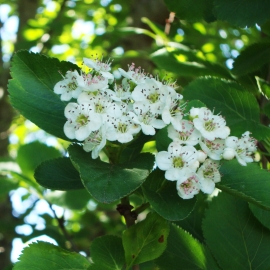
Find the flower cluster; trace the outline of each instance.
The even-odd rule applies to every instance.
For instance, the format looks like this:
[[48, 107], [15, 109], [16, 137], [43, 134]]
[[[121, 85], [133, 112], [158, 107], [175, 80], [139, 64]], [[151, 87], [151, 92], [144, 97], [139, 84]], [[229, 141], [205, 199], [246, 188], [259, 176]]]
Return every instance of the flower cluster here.
[[256, 149], [256, 140], [250, 137], [250, 132], [245, 132], [240, 139], [234, 136], [229, 136], [230, 132], [223, 117], [219, 115], [215, 115], [208, 109], [204, 107], [202, 108], [192, 108], [189, 113], [189, 120], [181, 120], [181, 127], [177, 129], [171, 125], [168, 128], [168, 135], [173, 141], [169, 146], [167, 151], [161, 151], [156, 156], [156, 161], [157, 165], [160, 169], [165, 171], [165, 178], [170, 181], [175, 181], [179, 196], [185, 199], [192, 198], [201, 191], [207, 194], [211, 194], [214, 190], [216, 183], [221, 181], [221, 176], [219, 172], [219, 162], [223, 159], [229, 160], [235, 157], [241, 165], [246, 166], [248, 162], [253, 162], [252, 156]]
[[111, 69], [111, 63], [84, 58], [84, 64], [89, 68], [89, 72], [68, 71], [60, 82], [55, 85], [54, 92], [60, 95], [61, 100], [69, 102], [66, 107], [64, 113], [67, 120], [64, 126], [64, 133], [70, 139], [75, 139], [82, 142], [84, 150], [91, 153], [93, 159], [97, 158], [108, 141], [117, 141], [124, 144], [130, 142], [140, 132], [149, 135], [155, 135], [157, 129], [168, 127], [168, 137], [172, 139], [167, 151], [162, 151], [156, 154], [156, 163], [158, 168], [165, 171], [165, 178], [170, 181], [176, 181], [176, 185], [179, 196], [185, 199], [191, 198], [200, 191], [211, 195], [215, 187], [215, 183], [220, 181], [219, 162], [222, 158], [229, 160], [236, 157], [241, 165], [245, 165], [253, 160], [251, 156], [256, 150], [256, 141], [249, 136], [250, 132], [245, 132], [241, 139], [230, 135], [230, 130], [226, 125], [225, 119], [219, 115], [214, 115], [208, 108], [193, 108], [185, 114], [185, 103], [181, 102], [183, 96], [176, 92], [174, 83], [165, 82], [144, 73], [141, 68], [136, 68], [134, 64], [130, 65], [128, 71], [118, 69], [123, 78], [120, 84], [116, 84]]

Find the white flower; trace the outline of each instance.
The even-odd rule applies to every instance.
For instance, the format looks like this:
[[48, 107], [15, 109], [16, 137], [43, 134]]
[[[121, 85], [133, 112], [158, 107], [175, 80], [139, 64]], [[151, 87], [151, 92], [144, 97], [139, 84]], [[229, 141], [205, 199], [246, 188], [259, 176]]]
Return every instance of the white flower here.
[[100, 75], [94, 75], [91, 73], [82, 73], [82, 75], [81, 76], [77, 78], [78, 85], [85, 91], [95, 92], [99, 90], [103, 90], [108, 88], [108, 79]]
[[120, 68], [118, 68], [119, 71], [122, 76], [130, 80], [136, 84], [144, 83], [144, 82], [147, 77], [144, 72], [141, 68], [142, 67], [135, 68], [135, 64], [133, 62], [129, 67], [128, 71], [127, 72]]
[[251, 137], [249, 137], [250, 132], [245, 132], [242, 136], [242, 138], [238, 139], [237, 137], [233, 136], [228, 137], [225, 141], [226, 148], [224, 151], [223, 158], [229, 160], [235, 157], [242, 166], [246, 166], [248, 162], [249, 163], [253, 161], [253, 159], [251, 156], [256, 150], [256, 140]]
[[197, 174], [199, 178], [200, 189], [205, 193], [208, 194], [212, 194], [215, 188], [215, 183], [219, 182], [221, 181], [221, 177], [220, 173], [218, 169], [218, 163], [210, 159], [206, 159], [204, 163], [202, 165], [198, 170]]
[[154, 113], [161, 113], [165, 104], [166, 99], [168, 95], [175, 95], [175, 91], [172, 87], [165, 85], [158, 81], [153, 78], [145, 78], [144, 83], [142, 83], [136, 86], [131, 95], [132, 99], [137, 103], [143, 102], [145, 105], [149, 106], [151, 111]]
[[109, 71], [111, 70], [111, 62], [107, 61], [108, 62], [103, 62], [98, 59], [97, 59], [94, 61], [88, 58], [83, 58], [83, 61], [85, 65], [89, 67], [102, 74], [103, 77], [107, 78], [111, 82], [114, 78], [113, 73], [112, 75]]
[[182, 174], [177, 181], [176, 186], [178, 193], [179, 196], [184, 199], [190, 199], [194, 197], [194, 195], [198, 194], [200, 190], [199, 181], [198, 177], [195, 172], [194, 172], [191, 170], [186, 170], [185, 173]]
[[181, 121], [184, 115], [184, 111], [185, 105], [184, 103], [181, 107], [179, 104], [180, 99], [184, 98], [183, 97], [182, 95], [175, 93], [175, 95], [167, 95], [165, 105], [162, 111], [162, 120], [167, 124], [172, 124], [176, 130], [181, 130]]
[[156, 163], [158, 167], [162, 170], [166, 171], [165, 173], [165, 177], [167, 180], [174, 181], [180, 179], [181, 175], [185, 172], [187, 168], [195, 172], [200, 163], [197, 160], [197, 150], [192, 146], [183, 146], [176, 142], [172, 142], [169, 146], [168, 151], [162, 151], [157, 153], [156, 158]]
[[56, 84], [54, 87], [54, 92], [61, 95], [61, 97], [60, 97], [62, 101], [68, 101], [72, 99], [73, 98], [78, 98], [79, 94], [83, 91], [82, 87], [79, 86], [77, 80], [80, 76], [77, 70], [73, 71], [67, 71], [67, 72], [63, 80], [57, 83]]
[[93, 131], [90, 134], [85, 140], [84, 142], [83, 149], [87, 152], [88, 152], [92, 151], [91, 155], [93, 159], [96, 159], [99, 155], [100, 151], [103, 149], [106, 144], [106, 135], [107, 127], [104, 123], [101, 128], [99, 130]]
[[106, 91], [112, 100], [116, 101], [120, 101], [128, 100], [131, 96], [130, 88], [128, 83], [122, 83], [122, 85], [116, 85], [115, 83], [114, 91], [107, 89]]
[[242, 134], [242, 138], [240, 139], [244, 139], [243, 140], [247, 145], [247, 149], [248, 151], [253, 153], [257, 151], [257, 140], [252, 137], [250, 137], [251, 132], [247, 131], [246, 132]]
[[218, 138], [224, 139], [227, 138], [230, 133], [230, 129], [226, 126], [226, 121], [221, 116], [217, 115], [213, 115], [211, 111], [207, 108], [204, 107], [199, 109], [199, 112], [198, 117], [193, 119], [193, 121], [195, 128], [199, 130], [201, 132], [202, 136], [208, 140], [212, 141]]
[[122, 115], [122, 111], [119, 105], [112, 101], [106, 93], [106, 90], [104, 93], [100, 93], [96, 95], [93, 95], [89, 92], [83, 92], [78, 98], [78, 103], [81, 104], [88, 104], [89, 108], [90, 111], [101, 115], [104, 123], [107, 120], [108, 116], [121, 117]]
[[69, 103], [66, 107], [64, 112], [65, 116], [67, 119], [67, 121], [64, 126], [64, 132], [67, 137], [71, 139], [76, 139], [80, 141], [84, 140], [89, 136], [91, 132], [99, 129], [102, 123], [102, 119], [101, 115], [95, 114], [90, 112], [88, 106], [83, 104], [80, 105], [76, 103]]
[[225, 146], [225, 140], [219, 139], [218, 139], [211, 141], [206, 139], [202, 139], [199, 143], [201, 147], [201, 148], [211, 159], [216, 160], [221, 160]]
[[134, 107], [134, 112], [128, 112], [128, 116], [137, 124], [141, 126], [142, 130], [142, 132], [146, 135], [153, 135], [156, 133], [155, 128], [160, 129], [166, 126], [166, 125], [162, 120], [158, 119], [157, 120], [158, 115], [151, 112], [149, 107], [147, 106], [143, 103], [136, 103], [138, 104], [134, 104], [133, 109]]
[[175, 129], [171, 124], [168, 128], [168, 137], [172, 139], [173, 141], [177, 141], [181, 144], [191, 145], [194, 146], [199, 143], [201, 136], [200, 132], [194, 128], [194, 127], [193, 123], [187, 120], [182, 120], [181, 122], [179, 121], [180, 132], [179, 130], [175, 130]]
[[133, 139], [133, 135], [137, 134], [140, 130], [141, 128], [140, 126], [135, 124], [129, 117], [123, 115], [121, 118], [108, 118], [108, 130], [107, 139], [111, 141], [113, 141], [117, 140], [121, 143], [125, 143], [129, 142]]

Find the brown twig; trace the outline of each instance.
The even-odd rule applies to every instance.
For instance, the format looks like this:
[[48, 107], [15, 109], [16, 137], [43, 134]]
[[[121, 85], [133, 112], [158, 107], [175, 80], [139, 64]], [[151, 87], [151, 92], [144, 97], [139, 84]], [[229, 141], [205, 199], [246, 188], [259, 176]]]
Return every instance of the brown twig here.
[[170, 12], [169, 17], [170, 18], [166, 19], [166, 23], [164, 32], [168, 35], [170, 31], [171, 25], [171, 23], [173, 23], [175, 17], [175, 13], [174, 12]]

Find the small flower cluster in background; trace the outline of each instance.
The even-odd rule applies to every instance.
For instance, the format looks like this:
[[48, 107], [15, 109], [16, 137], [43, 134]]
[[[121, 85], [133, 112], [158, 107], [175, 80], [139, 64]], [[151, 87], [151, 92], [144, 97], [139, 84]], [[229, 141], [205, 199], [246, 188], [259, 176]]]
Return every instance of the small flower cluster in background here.
[[121, 84], [116, 84], [111, 69], [111, 63], [84, 58], [84, 64], [90, 68], [89, 72], [68, 71], [60, 82], [55, 85], [54, 92], [60, 95], [61, 100], [71, 102], [67, 104], [64, 113], [67, 120], [64, 126], [64, 133], [70, 139], [75, 139], [83, 142], [83, 149], [91, 154], [93, 159], [97, 158], [108, 141], [117, 141], [124, 144], [132, 141], [139, 132], [149, 135], [155, 135], [157, 129], [168, 127], [168, 137], [172, 139], [167, 151], [158, 152], [156, 156], [156, 166], [165, 172], [165, 178], [170, 181], [176, 181], [176, 186], [179, 196], [184, 199], [192, 198], [201, 191], [208, 194], [212, 194], [216, 183], [222, 179], [219, 170], [219, 163], [221, 159], [231, 160], [235, 157], [242, 166], [253, 161], [252, 156], [256, 150], [256, 140], [250, 137], [250, 132], [245, 132], [240, 139], [234, 136], [230, 136], [230, 130], [226, 125], [225, 119], [219, 115], [215, 115], [207, 108], [192, 108], [188, 114], [184, 113], [186, 103], [181, 102], [182, 96], [176, 92], [174, 83], [165, 82], [145, 73], [139, 68], [132, 64], [127, 71], [118, 69], [122, 76]]

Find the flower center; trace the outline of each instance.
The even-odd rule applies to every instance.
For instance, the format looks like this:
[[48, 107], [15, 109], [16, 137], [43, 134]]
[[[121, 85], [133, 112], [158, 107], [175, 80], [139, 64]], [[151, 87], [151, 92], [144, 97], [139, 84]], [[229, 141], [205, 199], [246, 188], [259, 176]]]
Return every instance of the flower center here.
[[173, 164], [174, 168], [179, 168], [183, 167], [184, 163], [181, 157], [174, 157], [173, 160]]
[[158, 101], [159, 99], [159, 93], [155, 92], [153, 93], [148, 96], [148, 101], [149, 99], [150, 103], [154, 103]]
[[208, 169], [207, 167], [205, 171], [204, 169], [204, 173], [202, 174], [204, 174], [204, 178], [213, 178], [214, 174], [214, 169], [210, 167], [208, 167]]
[[104, 106], [100, 103], [96, 103], [95, 106], [95, 112], [98, 113], [103, 113], [104, 111]]
[[69, 90], [73, 91], [76, 90], [77, 86], [76, 82], [73, 81], [73, 82], [68, 83], [67, 85]]
[[127, 124], [119, 122], [118, 125], [118, 126], [117, 130], [122, 133], [126, 133], [127, 131]]
[[216, 124], [211, 120], [209, 120], [205, 122], [204, 125], [204, 126], [207, 131], [212, 131], [216, 128]]
[[76, 122], [81, 126], [83, 126], [87, 124], [88, 122], [88, 116], [81, 114], [77, 117]]
[[183, 188], [185, 192], [191, 188], [192, 186], [191, 180], [190, 182], [189, 179], [187, 180], [180, 185], [181, 187], [182, 188]]

